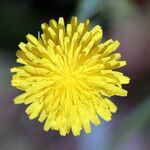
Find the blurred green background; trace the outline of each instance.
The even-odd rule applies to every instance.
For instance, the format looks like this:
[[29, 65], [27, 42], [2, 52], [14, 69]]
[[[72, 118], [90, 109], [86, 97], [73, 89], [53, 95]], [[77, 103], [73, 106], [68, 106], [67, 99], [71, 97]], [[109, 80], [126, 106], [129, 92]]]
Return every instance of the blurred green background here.
[[[148, 0], [0, 0], [0, 150], [71, 150], [149, 150], [150, 145], [150, 1]], [[16, 59], [15, 53], [18, 48], [19, 41], [26, 41], [24, 36], [28, 33], [31, 33], [37, 36], [41, 23], [46, 22], [52, 18], [57, 19], [61, 16], [65, 18], [67, 23], [72, 15], [77, 15], [80, 21], [89, 18], [91, 21], [91, 26], [98, 24], [100, 24], [104, 31], [104, 40], [111, 38], [119, 40], [121, 43], [119, 50], [122, 55], [122, 59], [127, 60], [127, 66], [122, 68], [121, 71], [122, 71], [131, 78], [131, 84], [124, 87], [129, 91], [128, 97], [122, 98], [114, 97], [113, 100], [119, 108], [118, 112], [113, 117], [112, 122], [102, 122], [102, 125], [96, 127], [92, 125], [92, 133], [87, 135], [82, 133], [80, 137], [73, 137], [72, 134], [62, 138], [57, 132], [51, 131], [47, 133], [42, 130], [42, 125], [37, 120], [29, 121], [27, 116], [24, 112], [25, 108], [23, 105], [18, 106], [13, 104], [13, 98], [21, 92], [10, 86], [11, 75], [9, 71], [10, 68], [17, 65], [15, 61]]]

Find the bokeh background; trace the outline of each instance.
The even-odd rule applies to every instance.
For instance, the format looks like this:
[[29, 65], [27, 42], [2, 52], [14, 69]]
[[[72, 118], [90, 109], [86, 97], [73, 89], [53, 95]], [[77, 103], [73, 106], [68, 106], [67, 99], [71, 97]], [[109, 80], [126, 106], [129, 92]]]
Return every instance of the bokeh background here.
[[[150, 1], [148, 0], [0, 0], [0, 150], [149, 150], [150, 146]], [[83, 132], [80, 137], [73, 137], [72, 134], [62, 138], [57, 132], [51, 131], [47, 133], [42, 130], [42, 125], [37, 120], [29, 121], [27, 116], [24, 112], [25, 108], [23, 105], [13, 105], [13, 99], [21, 92], [10, 86], [11, 74], [9, 71], [10, 68], [17, 65], [15, 61], [16, 59], [15, 53], [18, 48], [19, 41], [26, 41], [24, 36], [28, 33], [31, 33], [37, 36], [41, 23], [45, 22], [52, 18], [57, 19], [62, 15], [68, 22], [72, 15], [77, 15], [80, 21], [81, 21], [88, 17], [91, 21], [91, 25], [100, 24], [104, 31], [104, 40], [111, 38], [118, 39], [121, 43], [119, 50], [122, 54], [122, 59], [127, 60], [127, 65], [120, 70], [130, 77], [131, 81], [130, 85], [124, 86], [129, 92], [128, 97], [122, 98], [115, 97], [112, 99], [119, 108], [118, 112], [114, 114], [111, 122], [103, 122], [99, 127], [92, 126], [92, 133], [87, 135]]]

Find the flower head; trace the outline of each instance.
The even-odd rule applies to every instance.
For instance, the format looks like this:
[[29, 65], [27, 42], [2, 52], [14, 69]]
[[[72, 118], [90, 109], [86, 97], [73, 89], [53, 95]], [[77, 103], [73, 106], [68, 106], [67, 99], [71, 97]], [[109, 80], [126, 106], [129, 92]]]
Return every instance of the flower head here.
[[111, 120], [112, 113], [116, 112], [117, 107], [108, 98], [115, 95], [122, 96], [127, 96], [127, 91], [122, 88], [122, 84], [126, 84], [129, 83], [129, 78], [125, 76], [121, 73], [113, 70], [123, 66], [127, 63], [120, 60], [121, 55], [118, 53], [112, 53], [120, 46], [118, 41], [109, 40], [103, 43], [102, 41], [102, 28], [98, 25], [91, 30], [89, 30], [89, 19], [79, 24], [76, 17], [72, 17], [71, 22], [65, 26], [63, 18], [59, 18], [58, 22], [52, 19], [48, 23], [43, 23], [41, 26], [42, 30], [42, 34], [39, 34], [37, 38], [30, 34], [27, 35], [27, 43], [20, 43], [19, 46], [20, 50], [17, 51], [17, 62], [24, 65], [18, 67], [12, 68], [10, 72], [15, 72], [12, 79], [12, 85], [25, 92], [14, 99], [15, 104], [23, 104], [27, 105], [26, 113], [29, 115], [29, 119], [38, 118], [39, 122], [44, 122], [44, 130], [48, 131], [50, 129], [59, 131], [61, 135], [65, 135], [72, 131], [75, 136], [80, 135], [80, 131], [84, 129], [86, 133], [91, 133], [90, 122], [96, 125], [100, 124], [100, 120], [99, 117], [107, 121]]

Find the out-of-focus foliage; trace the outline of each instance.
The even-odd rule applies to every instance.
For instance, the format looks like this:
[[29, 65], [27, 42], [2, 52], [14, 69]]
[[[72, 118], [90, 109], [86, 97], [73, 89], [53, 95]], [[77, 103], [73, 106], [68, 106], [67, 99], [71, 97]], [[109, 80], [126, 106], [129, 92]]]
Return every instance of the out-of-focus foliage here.
[[113, 132], [112, 137], [111, 135], [112, 140], [111, 142], [113, 146], [115, 146], [121, 143], [127, 139], [131, 136], [133, 136], [140, 132], [141, 133], [144, 129], [145, 127], [148, 131], [149, 130], [148, 128], [150, 125], [150, 96], [147, 97], [142, 99], [144, 100], [137, 106], [131, 110], [125, 118], [122, 118], [122, 120], [118, 128]]
[[76, 8], [76, 12], [75, 14], [80, 17], [78, 18], [81, 19], [81, 20], [87, 18], [91, 18], [96, 14], [99, 12], [101, 12], [101, 11], [103, 7], [105, 2], [102, 0], [92, 0], [94, 1], [90, 0], [79, 0], [78, 4]]
[[89, 18], [93, 18], [95, 16], [101, 15], [105, 13], [103, 12], [107, 12], [108, 15], [110, 15], [110, 17], [122, 17], [130, 15], [130, 14], [135, 12], [136, 7], [135, 7], [133, 2], [129, 0], [111, 0], [113, 1], [107, 0], [92, 0], [94, 1], [88, 0], [79, 0], [79, 2], [76, 8], [76, 15], [79, 16], [80, 19]]

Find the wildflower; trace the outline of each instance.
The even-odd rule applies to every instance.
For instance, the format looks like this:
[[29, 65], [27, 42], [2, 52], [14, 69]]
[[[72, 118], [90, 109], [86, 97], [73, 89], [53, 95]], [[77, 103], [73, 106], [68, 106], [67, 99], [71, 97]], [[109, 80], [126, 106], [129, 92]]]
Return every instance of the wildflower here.
[[59, 131], [61, 135], [65, 136], [67, 134], [72, 130], [74, 136], [80, 135], [80, 132], [83, 128], [87, 134], [91, 132], [90, 123], [97, 125], [101, 124], [99, 117], [107, 121], [111, 120], [112, 113], [116, 113], [117, 107], [108, 98], [115, 95], [122, 96], [127, 96], [127, 91], [122, 88], [122, 84], [128, 84], [130, 79], [121, 73], [114, 70], [127, 64], [125, 61], [120, 61], [121, 54], [117, 53], [112, 53], [119, 47], [119, 42], [111, 39], [103, 43], [102, 41], [102, 28], [98, 25], [91, 30], [89, 30], [89, 20], [86, 20], [82, 23], [78, 23], [77, 17], [72, 17], [71, 22], [65, 26], [63, 18], [59, 18], [58, 23], [54, 20], [50, 20], [48, 24], [44, 22], [41, 26], [43, 32], [37, 38], [30, 34], [27, 35], [27, 43], [20, 42], [19, 46], [20, 50], [17, 51], [17, 62], [24, 65], [18, 67], [12, 68], [11, 72], [15, 73], [12, 79], [12, 85], [25, 92], [14, 99], [15, 104], [24, 104], [28, 106], [25, 112], [29, 115], [29, 119], [34, 119], [38, 117], [39, 122], [44, 122], [44, 130], [49, 131], [50, 129]]

